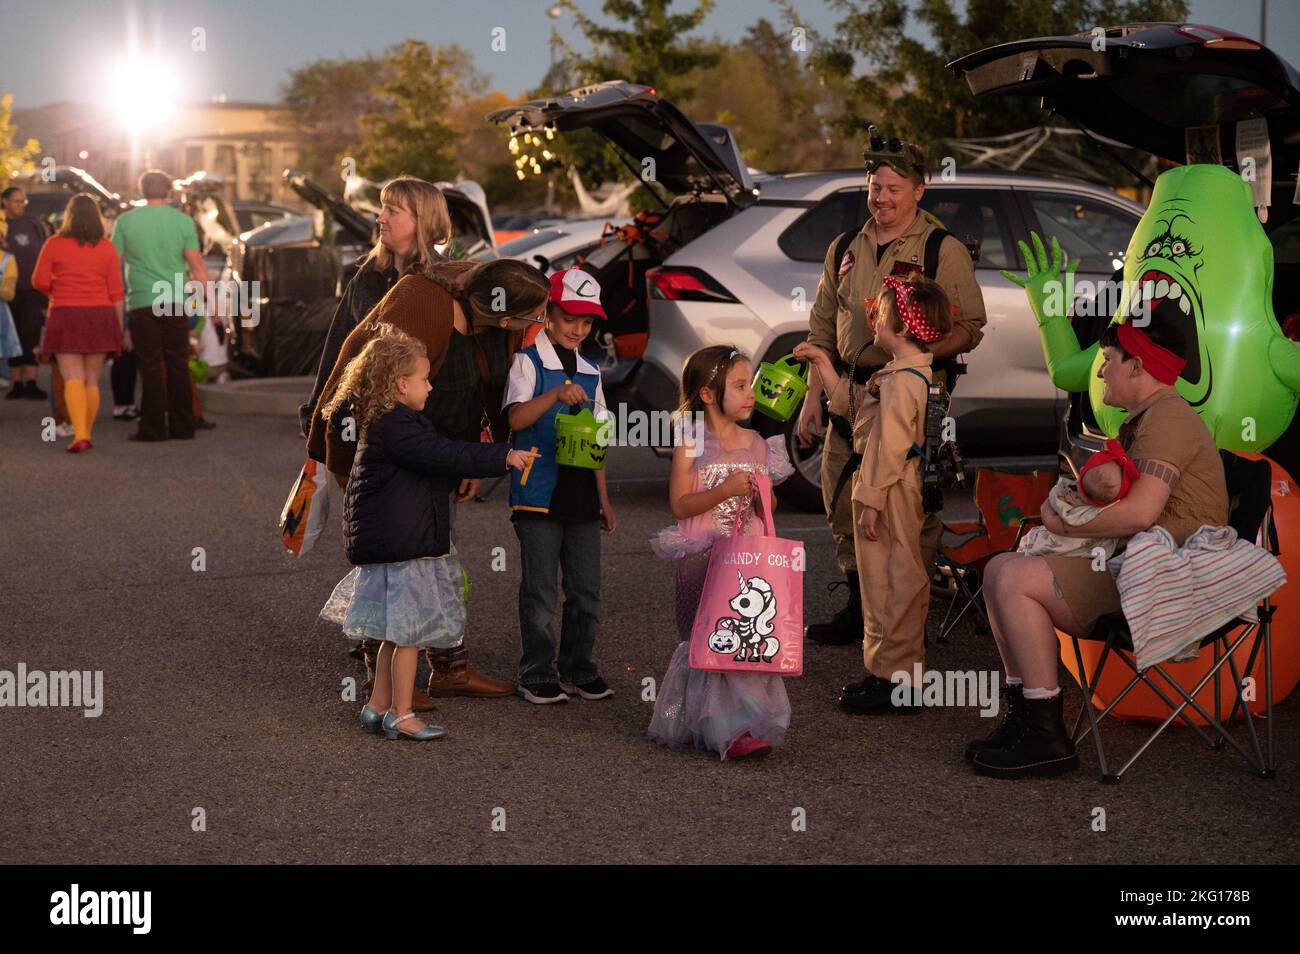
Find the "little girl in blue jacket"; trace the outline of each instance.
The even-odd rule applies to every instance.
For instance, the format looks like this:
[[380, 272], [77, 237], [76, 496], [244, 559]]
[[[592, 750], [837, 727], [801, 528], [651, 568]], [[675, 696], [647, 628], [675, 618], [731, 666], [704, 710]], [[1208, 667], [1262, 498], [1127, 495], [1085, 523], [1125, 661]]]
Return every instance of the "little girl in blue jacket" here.
[[450, 495], [462, 479], [503, 475], [510, 467], [521, 469], [536, 456], [501, 443], [470, 443], [440, 437], [422, 411], [429, 392], [430, 365], [423, 343], [391, 327], [375, 337], [347, 367], [333, 395], [321, 405], [321, 414], [335, 426], [354, 431], [360, 442], [347, 485], [344, 515], [344, 539], [353, 571], [339, 583], [320, 615], [341, 623], [348, 638], [381, 640], [372, 693], [360, 716], [365, 727], [388, 737], [424, 740], [445, 736], [446, 729], [421, 722], [412, 712], [412, 695], [420, 647], [447, 647], [460, 642], [465, 624], [465, 575], [449, 537]]

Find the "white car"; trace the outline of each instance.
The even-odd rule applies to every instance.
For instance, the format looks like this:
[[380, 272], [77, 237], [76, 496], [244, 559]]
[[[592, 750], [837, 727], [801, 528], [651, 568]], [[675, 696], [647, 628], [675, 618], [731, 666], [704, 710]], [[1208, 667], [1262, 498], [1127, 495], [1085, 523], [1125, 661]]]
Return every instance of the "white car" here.
[[[638, 246], [631, 258], [612, 247], [591, 254], [584, 266], [600, 279], [607, 309], [614, 303], [607, 333], [620, 339], [621, 363], [605, 380], [610, 398], [626, 397], [652, 411], [676, 406], [678, 381], [686, 357], [701, 346], [726, 343], [749, 353], [756, 362], [780, 358], [805, 337], [825, 254], [839, 232], [859, 229], [867, 217], [865, 172], [861, 169], [763, 175], [749, 171], [727, 127], [693, 122], [647, 87], [613, 81], [497, 111], [487, 117], [516, 131], [592, 129], [627, 156], [654, 158], [664, 211], [653, 242]], [[976, 274], [989, 316], [982, 342], [967, 358], [968, 371], [955, 386], [953, 411], [968, 459], [1054, 454], [1068, 397], [1054, 387], [1046, 371], [1037, 325], [1022, 289], [1001, 275], [1000, 270], [1024, 271], [1016, 240], [1028, 241], [1030, 230], [1059, 237], [1069, 256], [1080, 261], [1079, 278], [1107, 280], [1122, 261], [1142, 207], [1101, 186], [1073, 180], [972, 171], [929, 183], [920, 204], [977, 253]], [[781, 485], [782, 497], [810, 510], [821, 509], [820, 445], [806, 450], [787, 440], [797, 473]], [[781, 432], [781, 424], [756, 416], [754, 426], [766, 435]]]

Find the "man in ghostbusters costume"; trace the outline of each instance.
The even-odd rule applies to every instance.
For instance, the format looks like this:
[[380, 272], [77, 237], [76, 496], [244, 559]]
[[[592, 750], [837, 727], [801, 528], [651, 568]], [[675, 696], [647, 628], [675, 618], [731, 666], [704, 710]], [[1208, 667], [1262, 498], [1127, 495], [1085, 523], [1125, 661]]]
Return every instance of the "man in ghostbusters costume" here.
[[[929, 171], [921, 148], [892, 139], [887, 144], [872, 126], [871, 143], [864, 153], [868, 171], [868, 220], [855, 237], [838, 236], [828, 249], [811, 314], [808, 342], [830, 351], [837, 367], [861, 384], [888, 362], [890, 357], [875, 345], [866, 318], [867, 307], [873, 308], [885, 277], [933, 269], [931, 277], [943, 287], [953, 305], [953, 331], [931, 346], [936, 380], [951, 391], [955, 356], [971, 351], [982, 337], [986, 314], [971, 255], [961, 240], [943, 231], [942, 223], [918, 207]], [[845, 644], [862, 640], [863, 624], [850, 497], [844, 477], [852, 456], [851, 423], [832, 413], [823, 446], [821, 477], [823, 500], [836, 544], [836, 560], [848, 586], [849, 604], [828, 622], [810, 624], [805, 632], [809, 640], [829, 644]], [[820, 425], [822, 387], [814, 371], [796, 428], [797, 438], [806, 442]], [[922, 557], [932, 572], [943, 529], [938, 514], [930, 514], [922, 527]]]

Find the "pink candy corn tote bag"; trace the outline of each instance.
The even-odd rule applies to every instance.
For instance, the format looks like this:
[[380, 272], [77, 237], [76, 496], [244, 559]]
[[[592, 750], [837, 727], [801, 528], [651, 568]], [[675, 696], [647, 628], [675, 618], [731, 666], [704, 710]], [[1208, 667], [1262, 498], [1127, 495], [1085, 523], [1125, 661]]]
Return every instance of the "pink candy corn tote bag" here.
[[776, 537], [772, 515], [770, 480], [759, 479], [764, 534], [740, 535], [720, 539], [713, 544], [700, 603], [693, 625], [688, 662], [693, 669], [729, 672], [758, 672], [782, 676], [802, 675], [802, 583], [806, 556], [802, 542]]

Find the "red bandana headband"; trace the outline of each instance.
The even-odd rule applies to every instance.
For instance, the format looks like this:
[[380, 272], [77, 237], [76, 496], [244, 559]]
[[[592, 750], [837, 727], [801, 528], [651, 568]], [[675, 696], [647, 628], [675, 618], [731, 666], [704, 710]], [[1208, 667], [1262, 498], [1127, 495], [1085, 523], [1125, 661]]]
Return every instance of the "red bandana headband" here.
[[914, 286], [909, 282], [891, 275], [884, 278], [883, 285], [895, 293], [896, 306], [905, 325], [913, 337], [925, 343], [931, 343], [944, 337], [944, 334], [936, 329], [925, 316], [921, 307], [912, 297]]
[[1143, 331], [1135, 327], [1129, 322], [1122, 322], [1117, 329], [1117, 337], [1124, 349], [1129, 355], [1142, 358], [1144, 369], [1161, 384], [1174, 385], [1187, 361], [1179, 357], [1171, 351], [1156, 343]]
[[1090, 469], [1112, 462], [1118, 463], [1121, 468], [1121, 487], [1115, 499], [1121, 499], [1127, 494], [1132, 483], [1138, 479], [1139, 473], [1137, 466], [1127, 455], [1117, 440], [1109, 438], [1105, 443], [1104, 448], [1090, 457], [1079, 472], [1078, 491], [1081, 497], [1091, 506], [1103, 506], [1105, 505], [1089, 498], [1083, 487], [1083, 477]]

